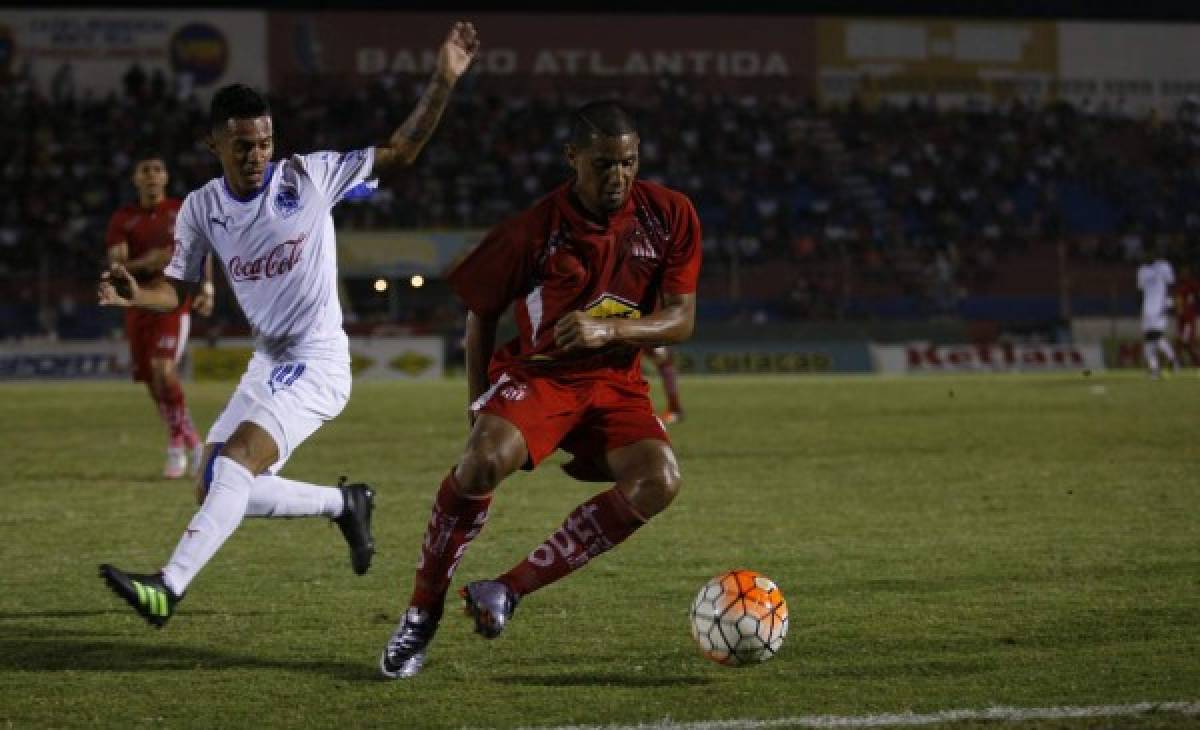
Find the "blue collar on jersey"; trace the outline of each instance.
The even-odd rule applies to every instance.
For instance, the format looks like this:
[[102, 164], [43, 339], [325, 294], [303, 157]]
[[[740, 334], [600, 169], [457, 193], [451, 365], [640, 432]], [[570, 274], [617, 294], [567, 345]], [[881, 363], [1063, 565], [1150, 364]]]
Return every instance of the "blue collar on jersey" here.
[[255, 191], [249, 195], [243, 198], [236, 195], [229, 186], [226, 178], [222, 175], [222, 182], [225, 190], [231, 199], [240, 203], [245, 203], [253, 201], [256, 198], [267, 188], [271, 180], [275, 166], [275, 162], [268, 162], [267, 171], [261, 186]]

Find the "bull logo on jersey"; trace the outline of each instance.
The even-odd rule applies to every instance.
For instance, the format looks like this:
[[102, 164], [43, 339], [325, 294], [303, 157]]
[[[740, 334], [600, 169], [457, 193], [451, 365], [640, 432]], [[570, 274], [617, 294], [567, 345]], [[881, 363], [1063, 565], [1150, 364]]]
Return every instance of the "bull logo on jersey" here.
[[605, 293], [586, 307], [584, 311], [593, 318], [612, 318], [635, 319], [642, 317], [642, 313], [635, 303], [609, 293]]
[[240, 256], [235, 256], [230, 259], [228, 267], [231, 280], [235, 282], [246, 281], [256, 281], [285, 275], [294, 269], [301, 258], [306, 235], [302, 234], [297, 239], [286, 241], [275, 246], [269, 253], [248, 261], [243, 261]]
[[298, 191], [294, 187], [288, 186], [282, 186], [274, 198], [274, 205], [279, 215], [284, 218], [289, 217], [300, 210], [300, 199]]

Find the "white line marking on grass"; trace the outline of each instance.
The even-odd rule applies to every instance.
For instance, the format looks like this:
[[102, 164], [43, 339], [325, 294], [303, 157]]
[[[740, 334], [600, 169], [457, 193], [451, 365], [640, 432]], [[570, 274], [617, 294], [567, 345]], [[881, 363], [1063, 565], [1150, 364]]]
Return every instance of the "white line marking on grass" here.
[[537, 728], [537, 730], [761, 730], [769, 728], [841, 728], [911, 726], [970, 720], [1022, 721], [1029, 720], [1114, 717], [1164, 713], [1188, 715], [1200, 715], [1200, 702], [1142, 702], [1132, 704], [1067, 707], [1022, 708], [1001, 706], [982, 709], [956, 709], [923, 714], [909, 713], [891, 713], [857, 716], [815, 715], [768, 719], [741, 719], [689, 722], [682, 722], [665, 719], [655, 722], [632, 725], [577, 725]]

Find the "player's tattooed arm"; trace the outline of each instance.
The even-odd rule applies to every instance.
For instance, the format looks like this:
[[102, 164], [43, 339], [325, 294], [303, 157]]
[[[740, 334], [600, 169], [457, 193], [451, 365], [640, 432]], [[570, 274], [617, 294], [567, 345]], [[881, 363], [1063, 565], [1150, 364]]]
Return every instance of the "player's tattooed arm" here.
[[458, 22], [451, 29], [439, 50], [436, 68], [415, 108], [405, 121], [392, 135], [387, 145], [376, 149], [374, 167], [377, 172], [386, 172], [394, 167], [411, 165], [432, 136], [447, 105], [452, 91], [459, 78], [465, 73], [479, 48], [479, 40], [473, 24], [466, 22]]
[[668, 345], [682, 342], [690, 337], [694, 328], [696, 302], [694, 293], [664, 295], [660, 307], [650, 315], [635, 319], [611, 318], [595, 318], [582, 311], [572, 312], [556, 321], [554, 333], [556, 344], [564, 350], [590, 349], [616, 343], [644, 346]]

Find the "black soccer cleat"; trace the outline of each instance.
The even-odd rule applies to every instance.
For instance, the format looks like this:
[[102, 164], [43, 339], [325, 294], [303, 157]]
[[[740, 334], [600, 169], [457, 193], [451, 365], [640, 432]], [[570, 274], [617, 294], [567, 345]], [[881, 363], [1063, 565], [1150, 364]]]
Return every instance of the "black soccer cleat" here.
[[174, 612], [175, 607], [183, 596], [177, 596], [164, 584], [161, 574], [142, 574], [126, 573], [109, 564], [101, 564], [99, 571], [101, 576], [111, 590], [126, 601], [145, 621], [158, 628], [163, 628]]
[[411, 678], [421, 670], [425, 661], [429, 644], [437, 631], [440, 615], [414, 607], [410, 607], [386, 646], [380, 660], [380, 671], [383, 676], [390, 679]]
[[474, 618], [476, 632], [488, 639], [494, 639], [500, 635], [516, 610], [520, 597], [503, 583], [496, 580], [470, 582], [458, 592], [464, 600], [464, 612]]
[[374, 506], [374, 492], [367, 484], [345, 484], [346, 477], [341, 477], [338, 487], [342, 492], [345, 506], [342, 514], [332, 520], [339, 528], [350, 548], [352, 568], [356, 574], [363, 575], [368, 571], [375, 551], [375, 545], [371, 531], [371, 523]]

